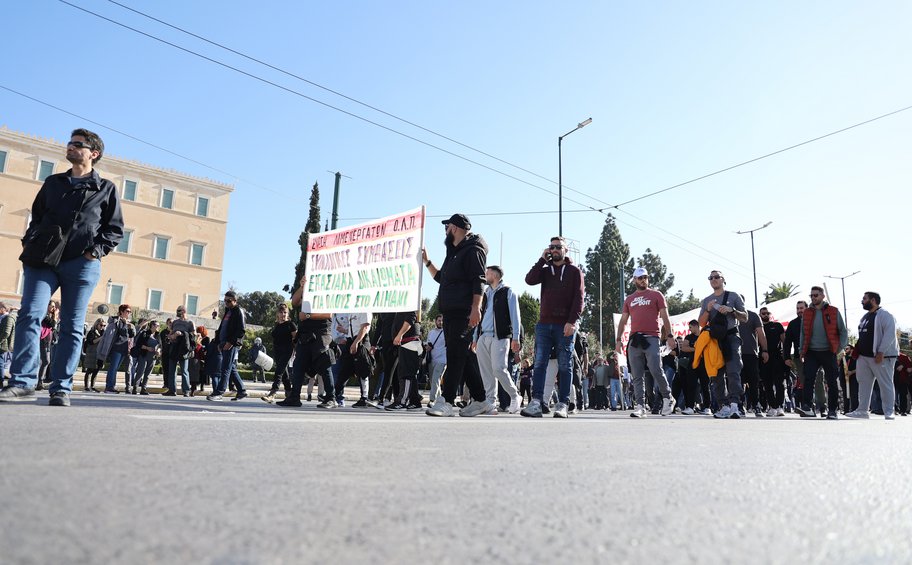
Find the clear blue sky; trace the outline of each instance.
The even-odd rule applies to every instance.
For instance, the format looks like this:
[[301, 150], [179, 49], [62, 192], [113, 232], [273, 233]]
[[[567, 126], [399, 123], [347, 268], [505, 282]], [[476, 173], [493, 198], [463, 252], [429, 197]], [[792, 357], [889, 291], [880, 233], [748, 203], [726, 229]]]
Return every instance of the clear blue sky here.
[[[594, 123], [564, 139], [564, 185], [599, 198], [600, 202], [565, 189], [565, 196], [599, 209], [912, 104], [909, 69], [911, 4], [904, 2], [501, 2], [192, 2], [123, 0], [129, 5], [543, 175], [545, 181], [156, 24], [103, 0], [72, 0], [78, 4], [553, 191], [557, 177], [557, 137], [591, 115]], [[0, 83], [233, 174], [226, 176], [98, 127], [111, 154], [237, 184], [231, 205], [223, 287], [234, 282], [242, 291], [278, 290], [291, 279], [311, 184], [320, 181], [323, 215], [331, 213], [332, 171], [342, 170], [341, 226], [426, 204], [430, 216], [464, 211], [491, 246], [490, 262], [503, 262], [508, 282], [524, 290], [523, 277], [557, 227], [555, 196], [130, 32], [53, 0], [14, 3], [4, 8], [5, 55]], [[676, 288], [708, 295], [707, 271], [719, 267], [726, 272], [730, 289], [744, 293], [753, 304], [749, 237], [732, 233], [774, 222], [755, 236], [760, 293], [773, 281], [791, 281], [806, 295], [812, 284], [826, 282], [841, 309], [840, 283], [822, 277], [862, 271], [846, 281], [850, 328], [857, 326], [863, 290], [879, 290], [903, 326], [912, 326], [912, 297], [906, 293], [911, 268], [905, 258], [912, 116], [910, 111], [622, 208], [615, 215], [635, 257], [650, 246], [676, 276]], [[0, 125], [60, 140], [82, 121], [0, 90]], [[585, 249], [595, 244], [605, 218], [600, 213], [565, 212], [564, 233]], [[431, 258], [443, 258], [442, 230], [432, 223], [427, 239]], [[481, 217], [478, 213], [550, 211], [539, 215]], [[436, 294], [436, 284], [425, 282], [426, 295]], [[566, 211], [582, 207], [565, 199]]]

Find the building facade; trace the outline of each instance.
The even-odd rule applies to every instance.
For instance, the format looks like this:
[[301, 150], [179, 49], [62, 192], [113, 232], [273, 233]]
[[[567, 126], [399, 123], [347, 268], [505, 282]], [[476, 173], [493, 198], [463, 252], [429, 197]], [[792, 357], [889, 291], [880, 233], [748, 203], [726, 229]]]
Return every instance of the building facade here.
[[[115, 183], [120, 191], [126, 235], [118, 248], [102, 260], [101, 279], [92, 297], [90, 308], [97, 313], [106, 305], [130, 304], [134, 309], [173, 313], [178, 305], [185, 305], [189, 314], [206, 316], [219, 305], [225, 241], [230, 197], [233, 186], [111, 156], [106, 153], [95, 167], [99, 174]], [[70, 165], [65, 158], [65, 144], [0, 128], [0, 300], [18, 303], [22, 292], [21, 240], [30, 220], [32, 203], [45, 178], [51, 174], [68, 171]]]

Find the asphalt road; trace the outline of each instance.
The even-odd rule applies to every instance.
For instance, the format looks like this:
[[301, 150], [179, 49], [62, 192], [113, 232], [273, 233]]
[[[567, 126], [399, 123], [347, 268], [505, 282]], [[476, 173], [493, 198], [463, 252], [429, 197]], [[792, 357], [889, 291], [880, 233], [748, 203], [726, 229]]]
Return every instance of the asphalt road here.
[[45, 396], [31, 404], [0, 405], [0, 563], [540, 563], [545, 562], [616, 563], [909, 563], [912, 559], [912, 419], [853, 421], [802, 420], [796, 417], [716, 421], [709, 417], [681, 416], [635, 420], [622, 413], [589, 412], [564, 420], [497, 416], [439, 419], [423, 415], [350, 410], [280, 409], [255, 399], [217, 404], [198, 398], [129, 397], [74, 393], [72, 408], [48, 408]]

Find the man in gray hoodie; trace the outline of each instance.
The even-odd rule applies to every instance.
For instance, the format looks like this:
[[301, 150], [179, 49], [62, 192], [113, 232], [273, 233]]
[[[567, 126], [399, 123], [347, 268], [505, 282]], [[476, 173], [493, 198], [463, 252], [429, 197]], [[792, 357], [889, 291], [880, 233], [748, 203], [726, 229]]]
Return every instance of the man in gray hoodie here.
[[899, 350], [894, 317], [880, 306], [881, 298], [878, 292], [867, 291], [863, 296], [862, 306], [867, 312], [859, 324], [858, 338], [854, 350], [857, 354], [858, 407], [855, 411], [847, 413], [846, 417], [867, 419], [875, 378], [879, 384], [885, 420], [894, 420], [895, 392], [893, 378], [894, 368]]

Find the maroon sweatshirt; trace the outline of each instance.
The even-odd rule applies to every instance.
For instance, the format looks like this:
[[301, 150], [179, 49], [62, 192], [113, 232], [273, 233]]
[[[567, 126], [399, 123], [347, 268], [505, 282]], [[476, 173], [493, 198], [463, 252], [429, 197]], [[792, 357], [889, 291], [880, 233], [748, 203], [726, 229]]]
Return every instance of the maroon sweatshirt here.
[[556, 266], [546, 262], [544, 258], [539, 258], [538, 262], [534, 265], [525, 277], [525, 282], [530, 286], [542, 284], [541, 297], [540, 322], [548, 324], [563, 324], [567, 323], [576, 324], [581, 315], [585, 293], [583, 277], [579, 268], [572, 264], [569, 258], [565, 258], [564, 265]]

